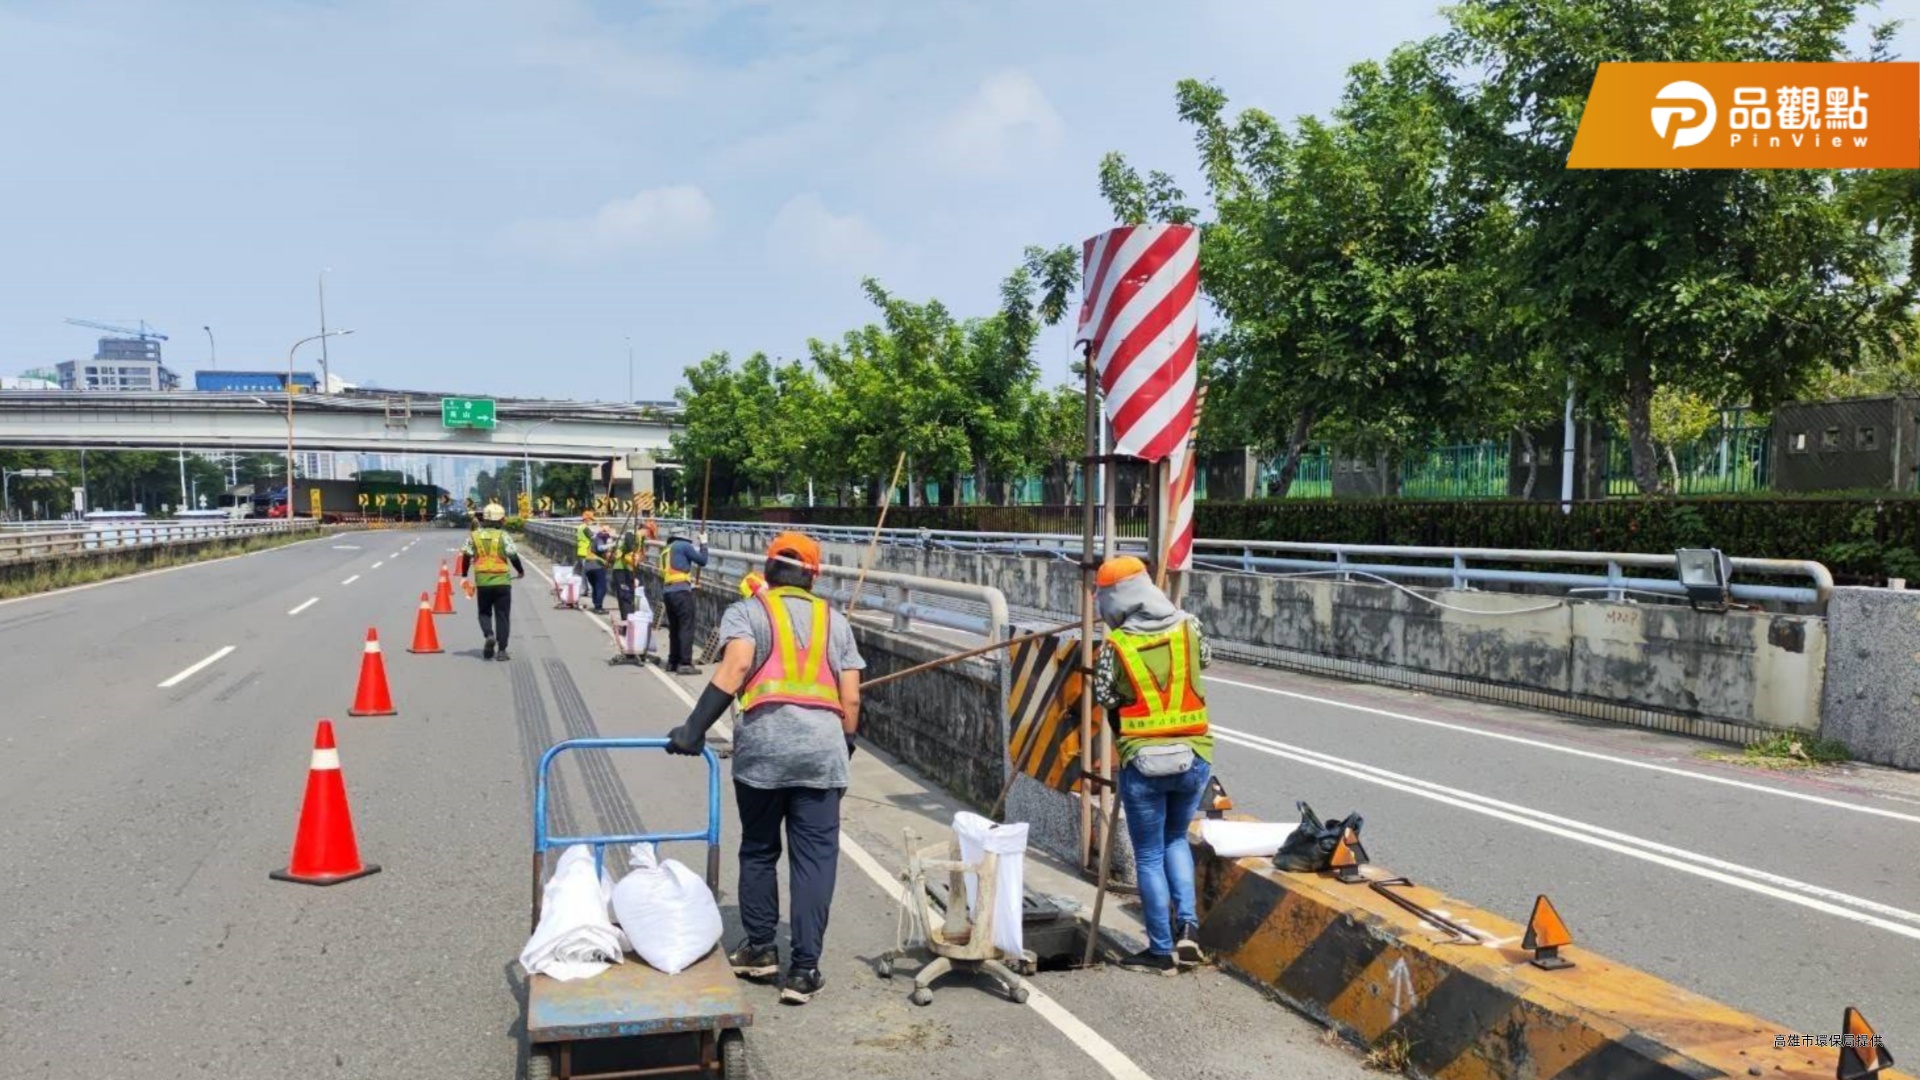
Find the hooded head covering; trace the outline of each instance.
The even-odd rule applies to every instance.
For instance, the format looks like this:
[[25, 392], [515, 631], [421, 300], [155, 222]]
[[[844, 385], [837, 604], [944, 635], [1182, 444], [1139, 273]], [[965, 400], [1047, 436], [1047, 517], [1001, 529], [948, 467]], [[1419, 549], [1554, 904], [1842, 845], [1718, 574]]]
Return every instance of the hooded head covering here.
[[1153, 582], [1144, 569], [1096, 590], [1097, 610], [1102, 620], [1111, 628], [1142, 634], [1160, 633], [1168, 630], [1186, 617]]

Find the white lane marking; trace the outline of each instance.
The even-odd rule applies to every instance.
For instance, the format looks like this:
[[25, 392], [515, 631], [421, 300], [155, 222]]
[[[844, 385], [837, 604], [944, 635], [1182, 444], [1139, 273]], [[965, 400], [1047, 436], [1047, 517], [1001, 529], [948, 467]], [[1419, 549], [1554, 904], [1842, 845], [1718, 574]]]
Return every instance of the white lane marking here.
[[231, 560], [263, 555], [316, 542], [326, 537], [314, 537], [273, 548], [263, 549], [136, 573], [80, 585], [71, 586], [0, 600], [0, 606], [21, 603], [124, 583], [139, 579], [193, 569]]
[[384, 565], [384, 560], [373, 563], [370, 569], [378, 570], [377, 569]]
[[[1150, 1076], [1118, 1048], [1031, 982], [1025, 981], [1028, 992], [1027, 1005], [1086, 1054], [1110, 1076], [1120, 1080], [1152, 1080]], [[878, 885], [884, 894], [897, 899], [903, 887], [897, 875], [891, 874], [855, 840], [842, 830], [839, 844], [843, 853]], [[675, 689], [686, 695], [676, 683]]]
[[[1120, 1080], [1152, 1080], [1151, 1076], [1096, 1031], [1028, 980], [1028, 1006], [1096, 1062], [1108, 1075]], [[842, 831], [840, 841], [841, 850], [888, 895], [898, 897], [902, 883], [856, 841]], [[696, 703], [692, 695], [682, 686], [659, 670], [653, 670], [689, 708]]]
[[[1342, 774], [1446, 804], [1785, 901], [1920, 941], [1920, 926], [1905, 925], [1817, 897], [1846, 895], [1795, 881], [1788, 887], [1776, 887], [1767, 880], [1792, 881], [1766, 872], [1739, 867], [1748, 877], [1709, 868], [1706, 863], [1730, 867], [1736, 865], [1685, 852], [1682, 859], [1660, 853], [1679, 850], [1629, 836], [1626, 843], [1607, 838], [1622, 835], [1575, 822], [1567, 828], [1553, 822], [1567, 820], [1391, 773], [1330, 758], [1324, 759], [1310, 751], [1263, 744], [1272, 742], [1214, 726], [1213, 731], [1222, 741]], [[1846, 901], [1870, 909], [1898, 912], [1900, 918], [1920, 919], [1920, 915], [1849, 896]]]
[[343, 586], [349, 585], [358, 580], [360, 575], [356, 574], [344, 579], [340, 584]]
[[158, 688], [166, 689], [176, 685], [235, 651], [235, 646], [229, 645], [223, 647], [211, 655], [187, 668], [168, 679], [158, 684]]
[[1422, 717], [1292, 691], [1208, 675], [1206, 681], [1284, 696], [1296, 699], [1513, 743], [1556, 752], [1794, 799], [1821, 805], [1920, 824], [1920, 816], [1784, 789], [1747, 781], [1561, 745], [1551, 742]]
[[337, 544], [332, 545], [332, 550], [342, 550], [355, 551], [362, 550], [359, 545]]
[[295, 616], [318, 602], [319, 597], [315, 596], [291, 609], [286, 613], [290, 616]]

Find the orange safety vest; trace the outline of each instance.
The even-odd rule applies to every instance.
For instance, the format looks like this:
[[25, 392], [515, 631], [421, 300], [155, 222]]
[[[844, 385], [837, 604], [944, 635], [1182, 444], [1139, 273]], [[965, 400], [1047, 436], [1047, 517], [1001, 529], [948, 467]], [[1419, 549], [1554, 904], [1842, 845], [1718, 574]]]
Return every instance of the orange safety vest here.
[[[830, 630], [828, 602], [800, 588], [783, 587], [761, 591], [758, 596], [769, 618], [774, 641], [766, 662], [750, 677], [738, 699], [738, 707], [743, 714], [762, 704], [790, 704], [825, 710], [844, 717], [837, 681], [828, 661]], [[811, 607], [809, 644], [802, 654], [784, 599], [789, 596], [807, 600]]]
[[497, 530], [489, 528], [476, 531], [471, 539], [476, 553], [474, 568], [475, 574], [505, 574], [511, 565], [504, 555], [505, 535]]
[[[1197, 671], [1192, 670], [1190, 623], [1184, 620], [1170, 630], [1159, 634], [1139, 635], [1116, 629], [1107, 637], [1133, 688], [1133, 702], [1119, 709], [1121, 738], [1193, 737], [1209, 734], [1206, 704], [1197, 682]], [[1169, 652], [1168, 678], [1164, 685], [1157, 683], [1143, 656], [1146, 650], [1165, 649]]]

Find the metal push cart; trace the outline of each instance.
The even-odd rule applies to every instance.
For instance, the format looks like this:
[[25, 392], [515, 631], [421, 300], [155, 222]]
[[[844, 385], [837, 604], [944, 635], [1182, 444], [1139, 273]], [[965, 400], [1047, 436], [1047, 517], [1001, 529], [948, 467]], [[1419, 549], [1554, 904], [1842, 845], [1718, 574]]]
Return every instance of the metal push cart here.
[[[751, 1025], [753, 1011], [719, 947], [679, 975], [666, 975], [632, 956], [597, 976], [565, 983], [537, 973], [526, 981], [526, 1025], [529, 1080], [588, 1080], [693, 1074], [739, 1080], [748, 1076], [743, 1029]], [[712, 750], [702, 750], [708, 773], [707, 824], [704, 831], [623, 835], [552, 836], [547, 827], [548, 785], [552, 762], [562, 753], [575, 750], [666, 749], [662, 738], [592, 738], [561, 741], [543, 753], [536, 773], [532, 873], [533, 925], [537, 927], [547, 852], [578, 844], [592, 845], [598, 865], [604, 866], [608, 846], [640, 843], [703, 842], [707, 845], [706, 880], [718, 895], [721, 806], [719, 762]], [[698, 1044], [691, 1061], [639, 1064], [634, 1058], [658, 1059], [670, 1049], [689, 1049]]]

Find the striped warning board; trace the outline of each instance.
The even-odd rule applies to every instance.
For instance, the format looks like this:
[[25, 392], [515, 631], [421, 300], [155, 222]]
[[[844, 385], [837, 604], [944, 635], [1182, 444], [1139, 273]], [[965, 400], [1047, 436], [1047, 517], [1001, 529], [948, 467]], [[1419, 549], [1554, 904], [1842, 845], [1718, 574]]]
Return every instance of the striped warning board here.
[[1084, 681], [1079, 671], [1079, 638], [1062, 635], [1051, 635], [1014, 646], [1010, 654], [1011, 676], [1007, 706], [1010, 733], [1009, 754], [1019, 771], [1057, 791], [1070, 794], [1077, 792], [1082, 774], [1080, 757], [1079, 700]]
[[1200, 943], [1222, 964], [1265, 986], [1281, 999], [1370, 1047], [1391, 1047], [1406, 1056], [1410, 1073], [1453, 1080], [1694, 1080], [1762, 1074], [1780, 1080], [1822, 1080], [1834, 1074], [1837, 1050], [1778, 1049], [1771, 1034], [1781, 1027], [1581, 949], [1576, 967], [1550, 973], [1532, 966], [1518, 925], [1435, 891], [1410, 885], [1399, 891], [1404, 898], [1471, 931], [1480, 944], [1464, 944], [1365, 885], [1340, 884], [1325, 876], [1280, 872], [1264, 859], [1227, 860], [1210, 857], [1196, 827], [1194, 838], [1203, 883]]

